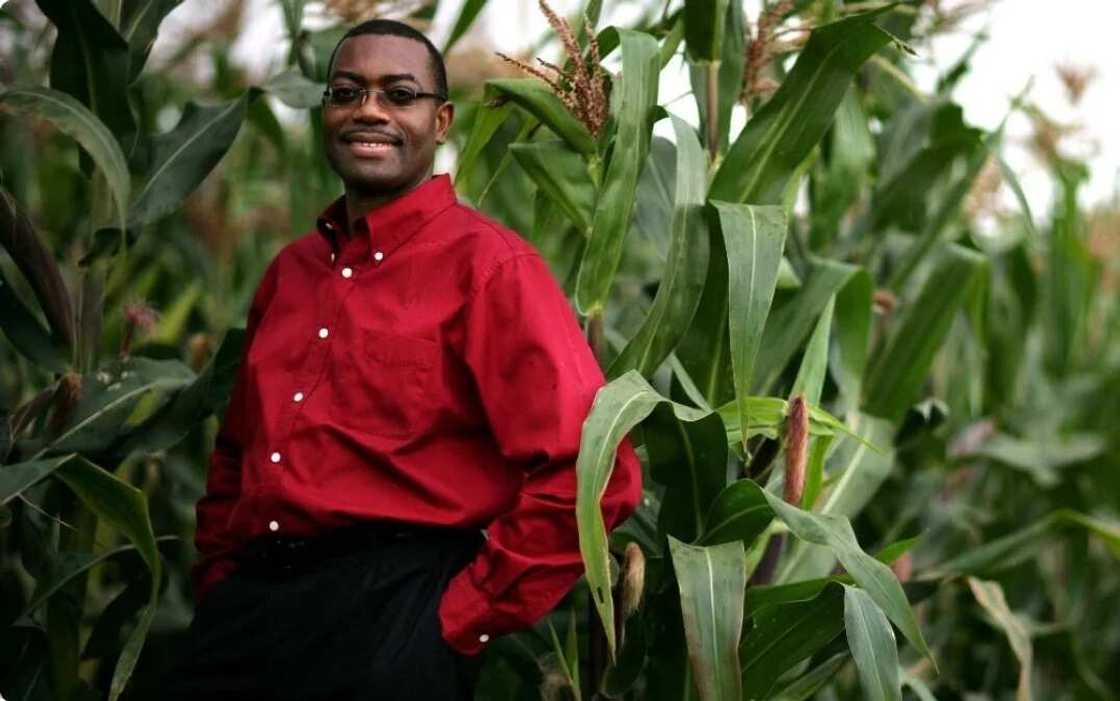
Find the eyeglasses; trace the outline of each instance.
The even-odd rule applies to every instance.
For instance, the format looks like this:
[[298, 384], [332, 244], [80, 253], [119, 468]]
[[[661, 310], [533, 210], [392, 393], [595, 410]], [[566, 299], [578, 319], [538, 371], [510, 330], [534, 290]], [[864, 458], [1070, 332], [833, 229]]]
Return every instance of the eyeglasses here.
[[379, 105], [384, 108], [403, 108], [412, 106], [416, 101], [422, 98], [435, 98], [441, 101], [446, 101], [446, 96], [435, 93], [417, 91], [407, 86], [394, 86], [387, 89], [361, 88], [350, 86], [339, 86], [335, 87], [327, 87], [323, 94], [323, 101], [325, 105], [340, 107], [350, 107], [364, 104], [368, 96], [372, 94], [376, 96]]

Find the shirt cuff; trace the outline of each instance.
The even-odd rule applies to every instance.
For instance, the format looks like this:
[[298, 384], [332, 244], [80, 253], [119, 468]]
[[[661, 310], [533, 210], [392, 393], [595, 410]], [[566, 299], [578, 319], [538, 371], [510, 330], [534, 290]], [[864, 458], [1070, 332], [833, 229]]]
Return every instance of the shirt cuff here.
[[471, 580], [469, 568], [464, 568], [449, 581], [438, 607], [438, 616], [444, 639], [451, 647], [462, 654], [471, 656], [479, 654], [494, 634], [485, 630], [485, 623], [490, 616], [493, 608], [488, 595], [475, 586]]

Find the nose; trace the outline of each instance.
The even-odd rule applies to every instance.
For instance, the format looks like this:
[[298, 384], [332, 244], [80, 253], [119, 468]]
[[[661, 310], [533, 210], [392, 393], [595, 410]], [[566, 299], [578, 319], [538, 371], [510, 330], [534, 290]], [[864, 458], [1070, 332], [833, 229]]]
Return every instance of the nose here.
[[351, 114], [354, 121], [369, 123], [384, 123], [389, 121], [387, 110], [382, 103], [380, 93], [368, 94], [364, 95], [364, 99]]

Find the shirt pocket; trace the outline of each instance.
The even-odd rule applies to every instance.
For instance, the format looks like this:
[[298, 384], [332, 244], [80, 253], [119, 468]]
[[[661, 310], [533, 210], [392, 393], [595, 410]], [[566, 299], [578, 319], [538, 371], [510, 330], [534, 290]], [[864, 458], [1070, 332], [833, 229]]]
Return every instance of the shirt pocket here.
[[432, 340], [380, 331], [362, 329], [353, 343], [347, 344], [342, 353], [342, 365], [334, 375], [336, 380], [335, 390], [338, 401], [333, 403], [333, 415], [340, 424], [370, 434], [395, 437], [410, 436], [422, 431], [430, 418], [433, 401], [433, 374], [440, 355], [439, 345]]

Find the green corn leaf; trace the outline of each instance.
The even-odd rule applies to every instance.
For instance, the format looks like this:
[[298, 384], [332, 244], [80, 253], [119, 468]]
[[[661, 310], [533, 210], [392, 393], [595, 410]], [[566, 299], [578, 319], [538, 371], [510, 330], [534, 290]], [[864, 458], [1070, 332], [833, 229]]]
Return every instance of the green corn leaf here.
[[974, 451], [965, 452], [961, 457], [987, 457], [997, 462], [1030, 475], [1039, 486], [1047, 489], [1056, 487], [1062, 482], [1061, 469], [1090, 461], [1106, 453], [1108, 445], [1105, 436], [1096, 433], [1082, 432], [1053, 435], [1039, 435], [1028, 438], [1019, 438], [997, 431]]
[[90, 157], [106, 179], [119, 221], [123, 224], [130, 193], [130, 177], [125, 157], [114, 135], [97, 115], [72, 96], [60, 91], [46, 88], [27, 87], [10, 89], [0, 94], [0, 106], [5, 106], [37, 118], [43, 118], [75, 140]]
[[[956, 104], [939, 102], [917, 106], [918, 115], [912, 118], [909, 112], [903, 112], [896, 119], [900, 124], [891, 125], [892, 144], [901, 140], [903, 144], [896, 152], [887, 152], [883, 168], [890, 166], [872, 195], [871, 230], [879, 235], [892, 225], [913, 232], [944, 228], [946, 216], [956, 212], [959, 196], [950, 194], [947, 200], [958, 200], [938, 207], [939, 211], [931, 217], [926, 214], [930, 192], [935, 191], [955, 163], [962, 157], [974, 158], [981, 150], [981, 132], [964, 124], [962, 107]], [[986, 157], [981, 153], [981, 166]], [[975, 176], [966, 176], [969, 181]]]
[[814, 30], [789, 75], [772, 98], [751, 120], [733, 144], [713, 180], [709, 195], [712, 199], [755, 204], [776, 204], [781, 202], [787, 182], [829, 128], [834, 114], [859, 68], [865, 60], [890, 41], [890, 36], [873, 24], [890, 6], [870, 12], [857, 14]]
[[762, 333], [774, 293], [787, 224], [782, 209], [774, 206], [759, 207], [712, 201], [719, 215], [720, 227], [728, 257], [730, 304], [728, 311], [733, 374], [742, 436], [747, 437], [750, 418], [747, 402], [751, 378], [754, 374], [755, 358], [762, 340]]
[[[24, 607], [20, 616], [27, 616], [40, 607], [53, 595], [63, 588], [66, 584], [96, 566], [125, 553], [139, 552], [139, 546], [133, 542], [95, 553], [81, 552], [58, 552], [50, 565], [49, 571], [37, 582], [33, 596]], [[58, 459], [59, 467], [79, 458], [72, 454]], [[177, 540], [178, 536], [162, 536], [155, 541]]]
[[690, 61], [701, 62], [718, 62], [722, 55], [722, 46], [724, 39], [724, 27], [728, 4], [728, 0], [699, 0], [685, 4], [684, 9], [684, 23], [686, 50]]
[[743, 567], [744, 549], [738, 541], [710, 547], [690, 546], [669, 535], [668, 542], [681, 599], [681, 608], [693, 678], [703, 701], [743, 698], [738, 644], [743, 626], [743, 602], [746, 589], [746, 574]]
[[0, 269], [0, 328], [11, 343], [28, 361], [54, 372], [65, 372], [67, 364], [67, 356], [64, 348], [50, 334], [16, 294]]
[[1012, 191], [1021, 209], [1021, 213], [1028, 232], [1032, 238], [1037, 238], [1038, 234], [1029, 202], [1017, 175], [1006, 162], [1001, 154], [997, 154], [997, 160], [1002, 178]]
[[807, 403], [814, 405], [819, 404], [827, 370], [830, 331], [832, 324], [835, 302], [834, 296], [826, 305], [819, 318], [803, 354], [801, 364], [790, 395], [803, 395]]
[[809, 672], [793, 681], [770, 698], [774, 701], [806, 701], [812, 698], [827, 684], [832, 680], [848, 660], [848, 654], [842, 653], [829, 658]]
[[244, 341], [244, 329], [234, 328], [226, 333], [219, 347], [202, 371], [148, 418], [120, 436], [113, 450], [122, 460], [136, 452], [149, 453], [168, 449], [178, 444], [199, 421], [212, 414], [221, 416], [224, 403], [228, 398], [241, 356], [242, 345]]
[[618, 445], [633, 427], [642, 421], [662, 402], [668, 402], [678, 419], [689, 422], [696, 421], [711, 415], [710, 411], [700, 410], [665, 399], [637, 371], [630, 371], [601, 388], [597, 393], [582, 430], [580, 448], [576, 466], [577, 482], [576, 512], [581, 555], [592, 598], [606, 634], [609, 659], [614, 663], [616, 652], [614, 613], [611, 586], [608, 540], [600, 504], [613, 468]]
[[998, 582], [981, 580], [973, 577], [968, 577], [967, 582], [976, 600], [992, 619], [995, 625], [1004, 632], [1017, 659], [1020, 666], [1016, 696], [1016, 701], [1032, 701], [1031, 680], [1033, 662], [1033, 647], [1028, 626], [1021, 618], [1012, 612], [1006, 600], [1003, 589]]
[[[785, 400], [774, 397], [751, 397], [746, 398], [747, 409], [751, 416], [748, 438], [755, 435], [761, 435], [776, 439], [788, 412], [788, 404]], [[810, 436], [831, 436], [838, 432], [846, 434], [877, 452], [884, 452], [884, 448], [869, 442], [858, 433], [819, 407], [809, 406]], [[724, 423], [730, 445], [741, 441], [739, 410], [737, 402], [733, 401], [716, 409]]]
[[589, 231], [595, 196], [594, 186], [588, 174], [586, 164], [579, 154], [568, 148], [564, 142], [557, 140], [522, 142], [511, 144], [509, 149], [520, 166], [532, 179], [541, 191], [545, 192], [561, 209], [576, 228], [586, 236]]
[[96, 116], [118, 140], [130, 139], [136, 134], [136, 128], [126, 89], [133, 77], [129, 44], [90, 0], [36, 0], [39, 7], [55, 26], [58, 31], [51, 57], [50, 84], [53, 90], [69, 94]]
[[1045, 343], [1047, 368], [1057, 376], [1065, 376], [1075, 364], [1079, 350], [1085, 346], [1084, 341], [1093, 293], [1101, 272], [1101, 261], [1095, 259], [1088, 249], [1084, 232], [1086, 225], [1078, 203], [1079, 188], [1088, 175], [1082, 169], [1067, 167], [1060, 174], [1060, 195], [1055, 206], [1049, 239], [1046, 271], [1044, 277], [1047, 303]]
[[457, 42], [464, 36], [486, 4], [487, 0], [466, 0], [462, 5], [451, 32], [442, 49], [442, 54], [447, 55]]
[[697, 542], [702, 545], [714, 545], [737, 540], [742, 541], [745, 547], [750, 547], [772, 522], [773, 512], [763, 495], [760, 487], [753, 481], [746, 479], [736, 481], [722, 490], [713, 502], [705, 520], [703, 533]]
[[115, 655], [121, 646], [121, 640], [123, 633], [134, 618], [141, 614], [147, 601], [150, 587], [147, 576], [130, 577], [127, 584], [105, 607], [97, 618], [89, 635], [82, 647], [80, 658], [82, 659]]
[[595, 140], [582, 123], [570, 113], [560, 100], [543, 81], [532, 79], [499, 79], [488, 81], [486, 90], [497, 98], [511, 102], [535, 117], [578, 152], [591, 157], [596, 151]]
[[579, 701], [580, 697], [580, 688], [578, 682], [573, 675], [573, 670], [578, 675], [578, 667], [574, 668], [570, 665], [565, 645], [561, 644], [560, 640], [551, 621], [549, 621], [548, 626], [550, 637], [552, 644], [552, 650], [555, 655], [569, 689], [573, 694], [576, 700]]
[[903, 686], [911, 690], [919, 701], [938, 701], [924, 681], [904, 669], [902, 673], [901, 679]]
[[[467, 180], [466, 175], [473, 172], [478, 159], [497, 131], [509, 117], [514, 108], [514, 103], [506, 101], [496, 105], [491, 104], [500, 93], [488, 83], [483, 100], [474, 113], [470, 134], [457, 162], [457, 168], [455, 176], [455, 185], [457, 189], [464, 188]], [[476, 192], [463, 192], [473, 200], [478, 198]]]
[[694, 542], [705, 530], [705, 517], [710, 507], [725, 487], [728, 446], [722, 421], [714, 412], [700, 420], [689, 422], [679, 421], [669, 406], [663, 404], [653, 410], [644, 423], [645, 446], [649, 459], [650, 477], [666, 488], [658, 515], [659, 534], [668, 534], [687, 542]]
[[835, 436], [822, 436], [812, 438], [809, 453], [805, 486], [801, 506], [804, 510], [812, 511], [823, 488], [824, 478], [824, 464], [832, 445], [835, 440]]
[[217, 106], [201, 106], [189, 102], [179, 122], [174, 129], [153, 139], [148, 150], [148, 161], [143, 182], [129, 210], [128, 225], [136, 228], [153, 222], [179, 207], [184, 198], [193, 191], [214, 168], [231, 146], [244, 120], [249, 103], [261, 93], [259, 88], [251, 88], [238, 99]]
[[776, 517], [783, 521], [794, 535], [801, 540], [829, 547], [857, 584], [864, 589], [875, 603], [900, 630], [917, 650], [933, 662], [932, 654], [921, 633], [915, 616], [897, 579], [889, 567], [863, 551], [859, 546], [848, 520], [828, 515], [820, 515], [803, 511], [782, 501], [780, 497], [763, 492], [775, 513]]
[[998, 130], [988, 135], [982, 144], [976, 144], [970, 139], [962, 150], [968, 155], [965, 172], [952, 183], [948, 190], [938, 203], [920, 234], [903, 254], [888, 285], [893, 289], [901, 291], [909, 278], [922, 262], [928, 258], [929, 254], [944, 238], [944, 232], [960, 211], [965, 198], [968, 194], [992, 152], [997, 149], [1002, 136], [1002, 125]]
[[830, 369], [838, 388], [843, 415], [847, 415], [856, 410], [860, 404], [864, 377], [870, 345], [873, 297], [873, 282], [869, 273], [859, 268], [836, 294], [836, 307], [835, 344], [830, 355]]
[[111, 373], [103, 373], [108, 379], [97, 376], [84, 376], [82, 396], [75, 408], [70, 423], [41, 453], [59, 453], [78, 452], [95, 453], [109, 447], [129, 430], [128, 419], [143, 397], [153, 392], [161, 392], [161, 402], [168, 401], [167, 393], [180, 389], [195, 379], [195, 374], [179, 361], [158, 361], [135, 356]]
[[728, 261], [722, 233], [718, 226], [709, 226], [709, 263], [703, 292], [691, 326], [677, 348], [676, 354], [682, 366], [694, 380], [706, 404], [717, 406], [734, 399], [734, 390], [730, 344], [728, 333]]
[[[756, 585], [751, 587], [748, 598], [748, 614], [752, 617], [769, 607], [773, 607], [796, 602], [806, 602], [815, 598], [830, 584], [835, 583], [839, 584], [850, 582], [850, 578], [838, 575], [786, 584], [774, 585]], [[837, 590], [835, 594], [841, 594], [841, 590]]]
[[[719, 55], [714, 59], [690, 58], [690, 79], [699, 113], [699, 121], [705, 140], [707, 139], [710, 83], [714, 71], [716, 95], [714, 101], [716, 112], [714, 124], [717, 140], [715, 151], [722, 151], [728, 141], [732, 109], [739, 101], [745, 61], [745, 35], [743, 9], [740, 2], [715, 2], [706, 5], [723, 5], [726, 16]], [[691, 4], [686, 4], [686, 13]], [[714, 151], [709, 145], [709, 152]], [[694, 43], [689, 41], [690, 48]], [[718, 11], [717, 7], [710, 11]], [[707, 3], [697, 3], [702, 6]]]
[[308, 0], [280, 0], [280, 4], [283, 16], [284, 26], [288, 36], [291, 40], [295, 41], [302, 27], [305, 10], [305, 5]]
[[99, 467], [79, 456], [68, 461], [55, 472], [100, 519], [107, 522], [126, 536], [137, 549], [151, 572], [152, 584], [148, 602], [117, 661], [110, 686], [109, 701], [115, 701], [122, 693], [137, 662], [150, 625], [155, 614], [162, 575], [162, 569], [145, 497], [140, 491]]
[[801, 600], [756, 608], [752, 614], [752, 627], [746, 633], [741, 644], [743, 699], [766, 699], [781, 676], [837, 638], [843, 630], [843, 588], [837, 584], [826, 584]]
[[[890, 422], [869, 415], [855, 414], [849, 418], [852, 428], [862, 441], [845, 437], [837, 447], [827, 464], [827, 477], [831, 483], [815, 501], [815, 511], [821, 514], [854, 519], [872, 499], [886, 479], [894, 463], [894, 450], [886, 448], [892, 444], [895, 428]], [[831, 550], [809, 543], [797, 543], [783, 562], [776, 580], [780, 582], [788, 582], [827, 575], [832, 569], [836, 558]], [[885, 449], [876, 451], [871, 446], [878, 446]]]
[[[709, 188], [709, 199], [756, 204], [781, 204], [788, 184], [827, 129], [860, 64], [889, 41], [889, 36], [871, 22], [886, 10], [856, 15], [814, 30], [791, 72], [773, 98], [754, 116], [730, 148]], [[722, 238], [714, 236], [703, 298], [678, 356], [696, 381], [710, 405], [723, 404], [728, 398], [731, 355], [726, 327], [728, 303], [727, 268]]]
[[[30, 220], [18, 205], [14, 197], [0, 187], [0, 246], [7, 252], [34, 293], [54, 336], [66, 347], [72, 346], [74, 339], [74, 321], [70, 295], [57, 261], [37, 234]], [[10, 287], [5, 294], [13, 293]]]
[[831, 462], [830, 475], [835, 475], [836, 481], [826, 492], [819, 512], [854, 519], [873, 496], [889, 473], [894, 459], [892, 444], [895, 427], [888, 422], [869, 416], [856, 414], [851, 420], [851, 428], [863, 441], [848, 439], [837, 450]]
[[819, 251], [834, 239], [844, 216], [861, 195], [869, 176], [869, 170], [875, 158], [875, 145], [868, 126], [868, 118], [861, 104], [858, 91], [851, 86], [837, 109], [833, 125], [824, 143], [828, 145], [827, 161], [817, 163], [812, 186], [811, 228], [810, 239], [812, 249]]
[[134, 81], [142, 71], [158, 33], [158, 29], [163, 19], [181, 4], [182, 0], [121, 0], [120, 20], [118, 26], [120, 35], [129, 44], [130, 58], [130, 82]]
[[580, 314], [591, 315], [602, 309], [608, 296], [620, 260], [633, 206], [639, 177], [648, 155], [651, 136], [650, 118], [657, 103], [658, 77], [658, 44], [649, 34], [627, 30], [619, 30], [622, 56], [622, 75], [615, 89], [619, 106], [613, 150], [595, 206], [591, 236], [582, 259], [577, 277], [575, 301]]
[[61, 456], [45, 459], [28, 461], [4, 466], [0, 471], [0, 504], [5, 504], [55, 471], [73, 457], [73, 453]]
[[877, 352], [870, 365], [865, 380], [865, 411], [892, 421], [901, 418], [909, 406], [918, 399], [937, 350], [941, 347], [958, 309], [965, 299], [974, 280], [987, 272], [987, 262], [981, 254], [950, 243], [944, 250], [914, 301], [906, 304], [895, 327], [883, 347]]
[[830, 260], [813, 258], [807, 277], [794, 295], [776, 305], [766, 322], [751, 387], [754, 393], [761, 394], [767, 391], [800, 349], [825, 308], [838, 291], [842, 289], [859, 269], [851, 265]]
[[936, 578], [962, 574], [983, 575], [1000, 571], [1017, 564], [1035, 555], [1048, 541], [1047, 536], [1060, 529], [1078, 528], [1101, 540], [1117, 560], [1120, 560], [1120, 523], [1097, 518], [1069, 509], [1059, 509], [1021, 530], [983, 543], [977, 547], [965, 551], [927, 572], [927, 578]]
[[261, 86], [261, 89], [273, 95], [286, 105], [296, 109], [311, 109], [321, 106], [326, 84], [313, 81], [305, 76], [298, 67], [290, 67], [274, 76]]
[[858, 671], [865, 698], [871, 701], [898, 701], [902, 699], [897, 646], [891, 624], [868, 594], [861, 589], [844, 586], [844, 624], [850, 650]]
[[708, 234], [702, 214], [704, 195], [704, 157], [694, 130], [679, 118], [671, 117], [677, 141], [675, 179], [676, 190], [674, 199], [669, 248], [666, 265], [653, 303], [638, 331], [608, 369], [607, 378], [613, 378], [632, 368], [649, 377], [658, 368], [680, 340], [690, 324], [701, 297], [708, 264]]

